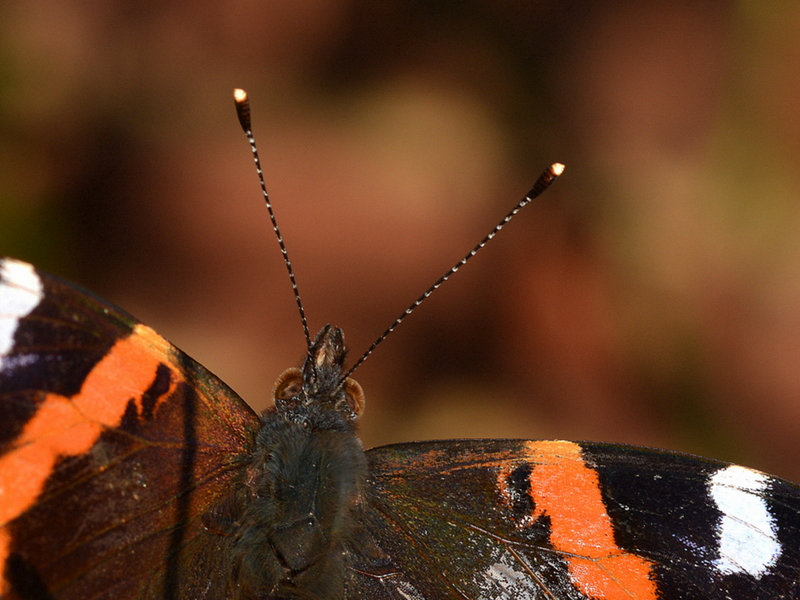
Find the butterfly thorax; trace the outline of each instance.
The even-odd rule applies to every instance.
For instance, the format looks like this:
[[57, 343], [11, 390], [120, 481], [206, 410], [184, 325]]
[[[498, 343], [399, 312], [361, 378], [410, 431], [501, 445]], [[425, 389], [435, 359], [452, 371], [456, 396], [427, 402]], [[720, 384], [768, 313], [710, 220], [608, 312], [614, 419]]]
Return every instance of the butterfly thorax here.
[[365, 453], [355, 431], [356, 408], [353, 399], [341, 382], [345, 349], [341, 331], [328, 326], [320, 332], [301, 371], [295, 370], [283, 375], [275, 387], [276, 407], [263, 415], [263, 427], [256, 440], [256, 447], [245, 477], [246, 497], [235, 535], [234, 557], [236, 588], [232, 593], [237, 598], [341, 598], [345, 567], [343, 561], [346, 549], [355, 545], [358, 528], [355, 517], [367, 472]]

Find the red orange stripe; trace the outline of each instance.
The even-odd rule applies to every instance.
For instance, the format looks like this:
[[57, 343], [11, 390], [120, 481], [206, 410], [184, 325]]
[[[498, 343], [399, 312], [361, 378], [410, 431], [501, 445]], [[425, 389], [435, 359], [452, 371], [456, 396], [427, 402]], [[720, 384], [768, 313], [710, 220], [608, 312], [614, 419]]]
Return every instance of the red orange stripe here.
[[[8, 523], [23, 513], [35, 503], [59, 458], [78, 455], [89, 451], [105, 428], [118, 426], [130, 401], [136, 402], [141, 412], [142, 393], [149, 388], [162, 361], [159, 355], [167, 351], [169, 345], [150, 328], [138, 324], [130, 336], [117, 342], [88, 375], [79, 393], [71, 397], [48, 394], [33, 417], [27, 424], [17, 439], [14, 448], [0, 457], [0, 564], [4, 563], [8, 555], [11, 540], [7, 528]], [[170, 392], [177, 383], [176, 377], [171, 383]], [[3, 581], [0, 585], [0, 594], [5, 591]]]
[[615, 543], [612, 523], [604, 505], [597, 472], [584, 462], [579, 444], [566, 441], [532, 441], [524, 443], [523, 458], [533, 466], [530, 477], [530, 495], [534, 503], [533, 520], [548, 515], [551, 527], [550, 540], [554, 548], [563, 553], [573, 585], [584, 594], [598, 600], [657, 600], [657, 588], [650, 561], [619, 548]]

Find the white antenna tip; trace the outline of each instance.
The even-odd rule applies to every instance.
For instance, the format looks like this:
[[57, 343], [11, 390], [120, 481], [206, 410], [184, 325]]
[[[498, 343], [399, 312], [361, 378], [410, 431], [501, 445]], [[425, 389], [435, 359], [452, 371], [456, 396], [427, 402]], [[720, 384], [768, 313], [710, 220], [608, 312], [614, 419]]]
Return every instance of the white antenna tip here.
[[561, 163], [553, 163], [550, 168], [554, 176], [558, 177], [562, 174], [565, 168], [565, 165]]
[[243, 89], [239, 88], [235, 88], [233, 91], [234, 99], [236, 103], [242, 103], [247, 102], [248, 98], [247, 92]]

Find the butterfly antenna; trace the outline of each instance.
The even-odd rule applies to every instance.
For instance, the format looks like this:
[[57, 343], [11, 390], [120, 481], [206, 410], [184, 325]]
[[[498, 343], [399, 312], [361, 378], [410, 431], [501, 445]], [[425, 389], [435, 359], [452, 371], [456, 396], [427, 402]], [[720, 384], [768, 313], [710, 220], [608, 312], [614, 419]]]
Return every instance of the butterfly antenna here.
[[252, 152], [263, 196], [269, 215], [288, 273], [298, 310], [306, 341], [307, 348], [311, 349], [311, 342], [308, 324], [296, 281], [292, 265], [288, 255], [287, 249], [279, 228], [276, 219], [266, 186], [260, 159], [255, 140], [252, 132], [250, 106], [247, 92], [237, 87], [234, 91], [235, 105], [239, 122], [246, 136]]
[[386, 338], [418, 307], [429, 297], [446, 281], [460, 269], [472, 258], [491, 240], [499, 233], [502, 229], [518, 212], [546, 190], [563, 172], [565, 167], [560, 163], [553, 163], [542, 173], [526, 196], [518, 202], [516, 206], [504, 216], [498, 224], [460, 260], [457, 262], [428, 288], [402, 312], [386, 330], [379, 336], [350, 368], [341, 379], [340, 384], [355, 371]]

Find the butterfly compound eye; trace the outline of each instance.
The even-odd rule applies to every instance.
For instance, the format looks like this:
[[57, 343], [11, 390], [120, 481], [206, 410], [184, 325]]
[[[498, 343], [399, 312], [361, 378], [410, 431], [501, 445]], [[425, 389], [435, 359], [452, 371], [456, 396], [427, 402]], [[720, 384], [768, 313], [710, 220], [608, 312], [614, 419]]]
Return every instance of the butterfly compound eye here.
[[362, 388], [358, 382], [348, 377], [345, 381], [344, 385], [346, 400], [349, 407], [357, 417], [355, 418], [360, 418], [364, 411], [365, 405], [365, 395]]
[[292, 367], [283, 371], [274, 384], [272, 396], [274, 401], [283, 400], [288, 400], [299, 395], [302, 389], [302, 372], [300, 368]]

